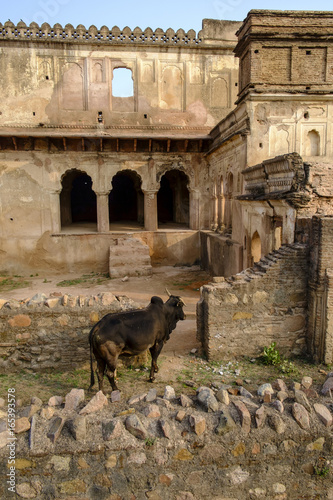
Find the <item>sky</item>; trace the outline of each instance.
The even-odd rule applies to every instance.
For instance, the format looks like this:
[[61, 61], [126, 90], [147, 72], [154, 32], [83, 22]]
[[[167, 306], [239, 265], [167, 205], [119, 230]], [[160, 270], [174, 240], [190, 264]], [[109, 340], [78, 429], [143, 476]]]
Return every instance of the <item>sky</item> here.
[[169, 0], [161, 3], [156, 0], [108, 0], [104, 1], [96, 0], [14, 0], [2, 2], [0, 13], [0, 21], [3, 25], [9, 18], [16, 25], [21, 19], [28, 25], [34, 21], [40, 25], [45, 21], [52, 26], [59, 22], [63, 27], [69, 23], [75, 27], [79, 24], [83, 24], [87, 28], [94, 24], [98, 29], [104, 25], [111, 29], [114, 25], [122, 29], [127, 26], [133, 29], [138, 26], [142, 29], [149, 27], [153, 29], [160, 28], [165, 30], [170, 27], [175, 30], [182, 28], [186, 31], [193, 29], [198, 33], [202, 27], [202, 19], [208, 18], [243, 21], [250, 9], [293, 10], [333, 10], [332, 0], [319, 0], [315, 2], [308, 0], [297, 1], [293, 0], [252, 0]]

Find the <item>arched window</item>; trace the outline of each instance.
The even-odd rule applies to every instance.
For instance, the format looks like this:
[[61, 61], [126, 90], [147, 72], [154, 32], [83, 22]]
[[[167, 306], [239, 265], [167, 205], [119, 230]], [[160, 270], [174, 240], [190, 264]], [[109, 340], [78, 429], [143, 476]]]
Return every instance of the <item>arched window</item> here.
[[113, 72], [112, 87], [112, 107], [113, 111], [126, 112], [134, 112], [134, 94], [133, 77], [131, 69], [120, 67], [122, 68], [114, 68]]
[[97, 223], [97, 210], [96, 195], [92, 189], [92, 180], [86, 173], [75, 169], [66, 172], [62, 180], [62, 190], [60, 194], [61, 226], [64, 227], [69, 226], [74, 224]]
[[143, 224], [144, 218], [144, 200], [143, 193], [141, 189], [141, 179], [137, 173], [129, 170], [125, 170], [117, 173], [112, 180], [112, 189], [109, 195], [109, 217], [110, 223], [129, 223], [133, 228], [137, 228], [138, 226]]
[[320, 137], [319, 133], [315, 130], [310, 130], [307, 135], [306, 148], [306, 155], [309, 156], [319, 156], [320, 154]]
[[116, 68], [113, 70], [112, 91], [112, 95], [115, 97], [130, 97], [134, 95], [133, 88], [133, 80], [132, 71], [127, 68]]
[[170, 170], [163, 175], [160, 182], [160, 189], [157, 196], [158, 216], [159, 225], [173, 223], [185, 225], [189, 228], [189, 202], [188, 177], [184, 172], [177, 170]]
[[251, 251], [252, 263], [258, 262], [261, 258], [261, 240], [259, 235], [257, 231], [256, 231], [253, 236], [251, 242]]

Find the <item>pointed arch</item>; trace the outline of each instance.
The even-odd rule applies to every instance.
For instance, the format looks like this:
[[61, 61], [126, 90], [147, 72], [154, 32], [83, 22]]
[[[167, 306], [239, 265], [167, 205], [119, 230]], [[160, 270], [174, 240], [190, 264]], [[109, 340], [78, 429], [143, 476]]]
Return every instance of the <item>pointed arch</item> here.
[[140, 176], [135, 171], [129, 170], [121, 170], [113, 177], [111, 182], [112, 186], [109, 196], [109, 219], [111, 224], [114, 222], [126, 222], [143, 224], [144, 216], [144, 196], [141, 187], [142, 181]]
[[261, 239], [258, 232], [256, 230], [252, 237], [251, 242], [251, 254], [252, 264], [259, 261], [261, 258]]
[[306, 142], [306, 155], [309, 156], [320, 156], [320, 135], [317, 130], [312, 130], [308, 132]]
[[165, 223], [175, 223], [184, 225], [189, 228], [189, 199], [190, 199], [188, 186], [189, 180], [187, 175], [183, 171], [174, 169], [164, 173], [160, 180], [160, 188], [157, 197], [158, 217], [159, 225]]

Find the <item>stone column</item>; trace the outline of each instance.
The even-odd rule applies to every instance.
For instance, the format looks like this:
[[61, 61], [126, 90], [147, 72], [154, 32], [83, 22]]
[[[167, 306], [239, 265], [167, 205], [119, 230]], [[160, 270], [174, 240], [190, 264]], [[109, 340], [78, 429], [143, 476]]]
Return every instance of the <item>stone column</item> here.
[[144, 227], [146, 231], [156, 231], [158, 228], [157, 205], [157, 191], [148, 190], [150, 191], [144, 191]]
[[59, 233], [61, 230], [61, 216], [60, 195], [60, 189], [59, 191], [55, 191], [50, 193], [50, 203], [51, 225], [51, 229], [52, 233]]
[[97, 231], [100, 232], [109, 232], [109, 194], [108, 192], [106, 192], [101, 193], [96, 193], [97, 199]]
[[197, 190], [191, 190], [190, 193], [190, 204], [189, 225], [190, 229], [195, 230], [199, 230], [200, 228], [200, 192]]

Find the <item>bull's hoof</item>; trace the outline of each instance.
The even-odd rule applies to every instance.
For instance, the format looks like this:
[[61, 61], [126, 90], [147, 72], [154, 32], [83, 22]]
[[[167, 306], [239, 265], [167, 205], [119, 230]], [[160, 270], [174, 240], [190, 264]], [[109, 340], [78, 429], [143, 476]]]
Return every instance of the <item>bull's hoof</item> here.
[[151, 376], [148, 381], [151, 383], [153, 383], [155, 381], [155, 377], [151, 378]]

